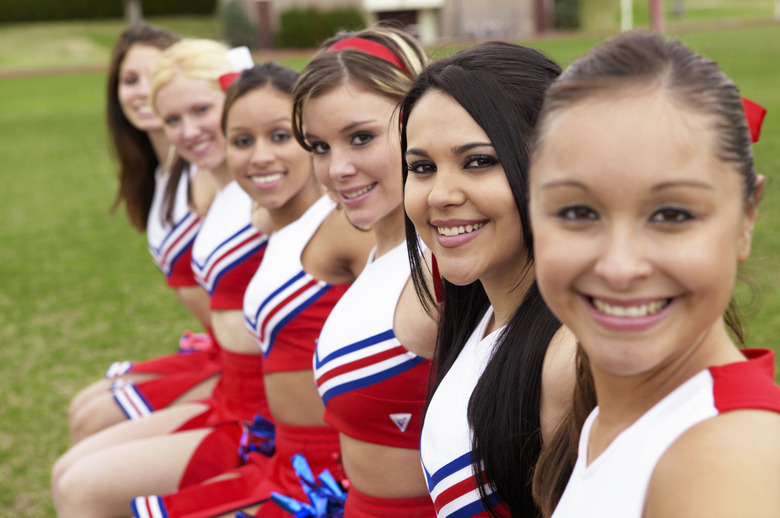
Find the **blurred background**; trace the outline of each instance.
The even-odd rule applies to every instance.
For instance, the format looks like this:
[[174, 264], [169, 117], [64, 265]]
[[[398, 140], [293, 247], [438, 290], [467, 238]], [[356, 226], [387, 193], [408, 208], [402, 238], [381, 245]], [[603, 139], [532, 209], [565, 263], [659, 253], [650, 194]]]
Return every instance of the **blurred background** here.
[[716, 61], [735, 80], [744, 95], [769, 109], [761, 139], [755, 147], [757, 169], [769, 179], [756, 231], [753, 256], [744, 269], [737, 294], [747, 329], [748, 346], [780, 349], [780, 210], [775, 180], [780, 168], [780, 0], [164, 0], [0, 0], [0, 338], [0, 517], [46, 517], [54, 514], [49, 495], [49, 472], [56, 458], [68, 447], [67, 410], [70, 398], [115, 360], [147, 358], [174, 351], [181, 329], [196, 327], [166, 287], [147, 253], [145, 238], [130, 228], [121, 209], [110, 213], [117, 185], [115, 165], [108, 151], [104, 114], [107, 64], [114, 41], [129, 22], [142, 18], [186, 37], [206, 37], [252, 48], [256, 62], [271, 59], [301, 70], [320, 42], [342, 29], [357, 29], [379, 21], [394, 20], [423, 41], [435, 59], [487, 38], [508, 40], [541, 49], [564, 66], [599, 42], [623, 30], [644, 27], [663, 31]]

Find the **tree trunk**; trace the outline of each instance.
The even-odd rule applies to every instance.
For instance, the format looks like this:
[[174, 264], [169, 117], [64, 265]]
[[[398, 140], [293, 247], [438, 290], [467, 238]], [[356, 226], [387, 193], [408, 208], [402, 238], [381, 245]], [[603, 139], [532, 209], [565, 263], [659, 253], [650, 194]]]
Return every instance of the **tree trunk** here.
[[142, 4], [141, 0], [123, 0], [124, 6], [125, 19], [128, 25], [133, 25], [141, 21], [143, 16], [142, 11]]

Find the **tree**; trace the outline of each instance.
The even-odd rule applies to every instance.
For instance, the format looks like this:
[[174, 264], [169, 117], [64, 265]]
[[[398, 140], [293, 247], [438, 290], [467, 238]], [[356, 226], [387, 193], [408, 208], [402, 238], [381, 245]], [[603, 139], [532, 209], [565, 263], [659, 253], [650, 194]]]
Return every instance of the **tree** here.
[[123, 0], [124, 6], [125, 19], [128, 25], [133, 25], [141, 20], [143, 16], [142, 9], [142, 0]]

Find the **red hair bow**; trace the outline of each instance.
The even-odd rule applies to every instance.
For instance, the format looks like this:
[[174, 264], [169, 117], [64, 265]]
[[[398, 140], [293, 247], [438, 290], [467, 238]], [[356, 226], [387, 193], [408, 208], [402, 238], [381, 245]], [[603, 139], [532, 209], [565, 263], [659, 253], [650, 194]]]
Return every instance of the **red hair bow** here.
[[753, 144], [759, 140], [760, 133], [763, 120], [767, 112], [767, 110], [760, 105], [743, 97], [742, 100], [744, 110], [751, 136]]

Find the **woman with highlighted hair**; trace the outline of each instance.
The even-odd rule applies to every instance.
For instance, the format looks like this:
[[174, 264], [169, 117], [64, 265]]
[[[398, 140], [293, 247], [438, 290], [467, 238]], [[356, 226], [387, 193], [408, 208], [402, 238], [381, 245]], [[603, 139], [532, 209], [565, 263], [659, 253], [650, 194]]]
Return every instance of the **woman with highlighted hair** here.
[[141, 419], [114, 425], [80, 442], [59, 459], [54, 468], [52, 484], [55, 504], [61, 516], [113, 516], [131, 514], [130, 501], [137, 495], [168, 492], [205, 480], [237, 465], [236, 454], [246, 421], [251, 421], [256, 413], [269, 414], [262, 381], [262, 357], [245, 329], [242, 308], [246, 287], [260, 264], [268, 237], [251, 225], [251, 199], [232, 179], [226, 163], [225, 139], [220, 126], [225, 95], [220, 86], [219, 77], [234, 71], [228, 51], [222, 44], [207, 40], [183, 40], [163, 52], [152, 71], [152, 102], [165, 127], [166, 136], [183, 158], [213, 175], [219, 189], [202, 224], [192, 250], [192, 265], [197, 281], [210, 293], [210, 320], [218, 345], [218, 360], [222, 375], [210, 398], [163, 409]]
[[630, 518], [687, 517], [780, 516], [780, 389], [775, 383], [772, 351], [740, 348], [744, 334], [731, 302], [739, 264], [748, 259], [764, 179], [755, 172], [751, 137], [737, 86], [712, 62], [675, 41], [650, 32], [632, 32], [604, 43], [574, 62], [548, 90], [534, 143], [530, 180], [530, 204], [540, 290], [553, 312], [577, 335], [585, 365], [579, 385], [594, 389], [598, 405], [588, 416], [579, 439], [579, 459], [558, 503], [557, 488], [547, 481], [559, 479], [557, 463], [541, 464], [536, 494], [546, 514], [558, 518], [589, 516]]

